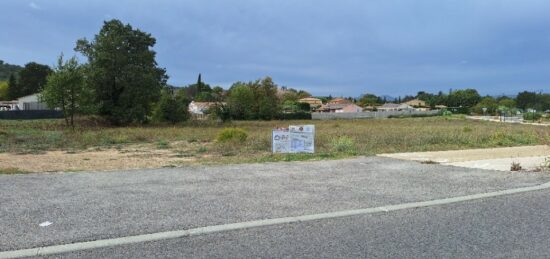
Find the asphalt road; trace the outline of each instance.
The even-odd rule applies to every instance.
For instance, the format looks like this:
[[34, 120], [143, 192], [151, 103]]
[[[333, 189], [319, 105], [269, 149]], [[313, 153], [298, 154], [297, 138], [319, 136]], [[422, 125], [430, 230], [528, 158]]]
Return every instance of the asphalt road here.
[[[333, 161], [278, 163], [124, 171], [120, 172], [56, 173], [21, 175], [0, 175], [0, 251], [6, 251], [185, 229], [255, 220], [305, 215], [430, 200], [537, 185], [550, 181], [550, 175], [537, 173], [512, 173], [423, 164], [386, 158], [371, 157]], [[539, 191], [474, 201], [424, 208], [272, 226], [68, 253], [61, 256], [111, 257], [354, 257], [370, 255], [384, 257], [420, 256], [487, 257], [499, 256], [548, 255], [550, 222], [548, 191]], [[38, 225], [47, 221], [53, 223], [45, 228]]]

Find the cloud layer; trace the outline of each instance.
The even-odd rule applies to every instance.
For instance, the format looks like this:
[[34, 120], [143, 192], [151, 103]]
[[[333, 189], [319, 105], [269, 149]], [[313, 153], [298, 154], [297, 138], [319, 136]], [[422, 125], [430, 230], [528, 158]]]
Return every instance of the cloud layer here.
[[287, 0], [275, 1], [260, 0], [238, 1], [86, 1], [38, 0], [31, 2], [16, 0], [5, 0], [0, 3], [1, 10], [8, 10], [0, 18], [3, 39], [0, 43], [0, 58], [7, 62], [23, 64], [32, 60], [52, 65], [60, 52], [71, 55], [76, 39], [84, 37], [92, 38], [105, 20], [116, 18], [150, 33], [157, 38], [158, 63], [169, 71], [171, 85], [182, 85], [194, 82], [199, 71], [207, 82], [226, 86], [237, 80], [251, 80], [270, 74], [278, 84], [310, 90], [314, 94], [356, 96], [365, 92], [394, 95], [413, 94], [420, 90], [436, 91], [469, 87], [478, 88], [483, 94], [511, 94], [521, 90], [550, 90], [550, 2], [541, 0], [464, 0], [460, 1], [442, 0], [399, 1], [395, 0], [363, 1], [346, 0], [340, 1]]

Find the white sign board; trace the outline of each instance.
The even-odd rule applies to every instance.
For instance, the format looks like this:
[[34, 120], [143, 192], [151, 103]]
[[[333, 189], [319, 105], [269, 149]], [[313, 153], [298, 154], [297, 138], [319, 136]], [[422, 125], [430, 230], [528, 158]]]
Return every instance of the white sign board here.
[[272, 132], [272, 149], [273, 153], [314, 153], [314, 145], [315, 125], [290, 125], [288, 129], [274, 129]]
[[272, 132], [272, 152], [275, 153], [290, 153], [290, 138], [288, 129], [274, 129]]

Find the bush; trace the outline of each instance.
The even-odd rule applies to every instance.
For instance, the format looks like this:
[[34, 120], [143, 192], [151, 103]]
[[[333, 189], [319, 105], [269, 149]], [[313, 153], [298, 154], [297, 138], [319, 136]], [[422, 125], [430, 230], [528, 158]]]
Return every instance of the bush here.
[[331, 146], [333, 150], [333, 151], [337, 152], [352, 153], [356, 153], [356, 146], [354, 141], [352, 138], [345, 136], [340, 136], [342, 137], [333, 138], [331, 141]]
[[298, 111], [300, 112], [286, 113], [279, 113], [276, 117], [276, 119], [283, 120], [311, 120], [312, 118], [311, 114], [310, 112]]
[[523, 119], [526, 120], [530, 121], [537, 120], [541, 119], [542, 115], [539, 113], [527, 112], [523, 114]]
[[243, 142], [247, 140], [248, 135], [244, 129], [240, 128], [226, 128], [219, 132], [216, 139], [216, 141], [221, 143], [226, 142]]

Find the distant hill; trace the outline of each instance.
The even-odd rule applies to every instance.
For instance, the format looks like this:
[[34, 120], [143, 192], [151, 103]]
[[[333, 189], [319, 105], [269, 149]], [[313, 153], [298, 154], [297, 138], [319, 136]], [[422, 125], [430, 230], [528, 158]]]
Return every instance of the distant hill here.
[[0, 81], [7, 81], [9, 78], [10, 74], [15, 74], [19, 72], [23, 67], [6, 63], [5, 64], [3, 60], [0, 60]]

